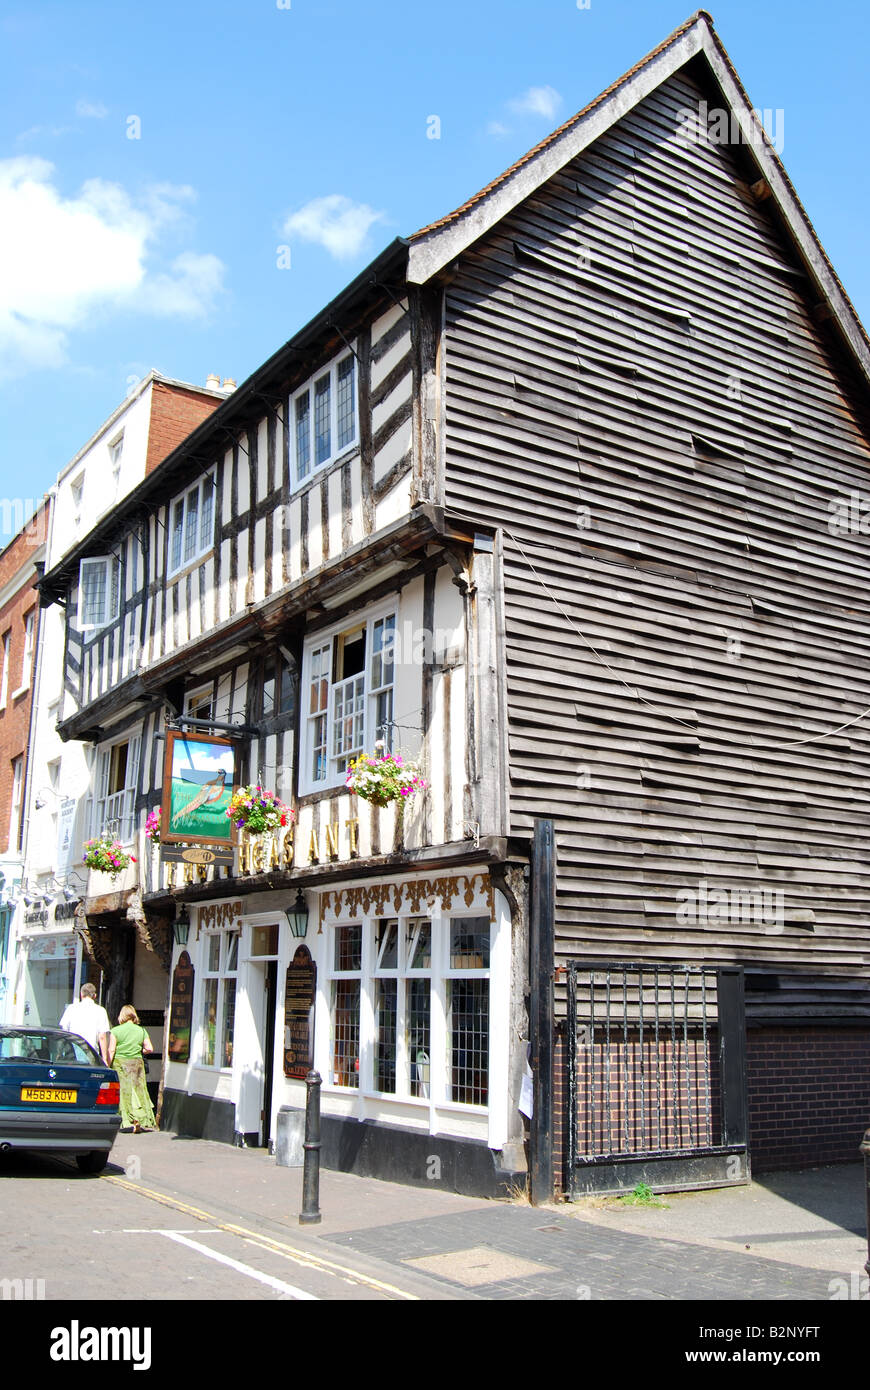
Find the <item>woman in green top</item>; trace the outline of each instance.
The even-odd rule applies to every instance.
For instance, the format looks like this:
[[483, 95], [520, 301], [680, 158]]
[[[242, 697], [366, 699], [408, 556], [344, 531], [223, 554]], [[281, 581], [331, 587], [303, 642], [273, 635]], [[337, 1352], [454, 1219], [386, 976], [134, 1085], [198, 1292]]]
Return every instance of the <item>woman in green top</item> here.
[[126, 1005], [120, 1011], [118, 1025], [111, 1030], [115, 1043], [112, 1065], [119, 1076], [120, 1090], [121, 1132], [139, 1132], [156, 1128], [156, 1120], [148, 1092], [144, 1056], [154, 1051], [151, 1042], [132, 1005]]

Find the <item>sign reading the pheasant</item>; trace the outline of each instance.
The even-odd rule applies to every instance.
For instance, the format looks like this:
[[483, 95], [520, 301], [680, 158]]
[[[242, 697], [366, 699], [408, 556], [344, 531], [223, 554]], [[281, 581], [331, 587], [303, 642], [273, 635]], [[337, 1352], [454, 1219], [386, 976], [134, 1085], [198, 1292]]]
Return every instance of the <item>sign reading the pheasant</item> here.
[[209, 735], [167, 731], [162, 804], [161, 844], [206, 844], [230, 846], [236, 842], [233, 821], [226, 815], [236, 778], [236, 746], [233, 741]]

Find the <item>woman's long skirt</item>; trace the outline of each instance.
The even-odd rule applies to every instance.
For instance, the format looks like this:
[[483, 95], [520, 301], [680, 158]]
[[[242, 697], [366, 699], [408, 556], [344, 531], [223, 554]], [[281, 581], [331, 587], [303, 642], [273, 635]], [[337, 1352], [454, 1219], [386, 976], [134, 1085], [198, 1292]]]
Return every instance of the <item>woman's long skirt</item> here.
[[120, 1080], [120, 1107], [122, 1128], [137, 1127], [144, 1129], [156, 1129], [155, 1115], [147, 1089], [147, 1083], [144, 1064], [142, 1058], [130, 1059], [120, 1059], [116, 1057], [113, 1064]]

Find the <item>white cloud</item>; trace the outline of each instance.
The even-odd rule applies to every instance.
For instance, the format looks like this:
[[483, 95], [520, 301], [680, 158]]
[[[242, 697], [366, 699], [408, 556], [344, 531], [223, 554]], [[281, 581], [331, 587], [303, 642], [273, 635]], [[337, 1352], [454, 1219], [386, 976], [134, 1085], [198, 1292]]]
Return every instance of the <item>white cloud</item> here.
[[192, 318], [207, 311], [221, 287], [224, 268], [218, 257], [187, 252], [175, 257], [168, 268], [154, 265], [154, 244], [166, 230], [176, 228], [194, 194], [188, 187], [154, 186], [136, 200], [120, 185], [95, 178], [84, 183], [76, 195], [66, 198], [55, 185], [53, 165], [42, 158], [23, 156], [0, 161], [0, 365], [7, 376], [34, 367], [57, 367], [66, 360], [70, 334], [87, 323], [95, 313], [121, 309]]
[[101, 102], [93, 103], [84, 99], [80, 99], [76, 102], [75, 111], [77, 116], [84, 118], [104, 119], [109, 113], [107, 107]]
[[489, 136], [502, 137], [511, 133], [510, 128], [500, 121], [493, 120], [487, 125], [486, 132]]
[[521, 96], [513, 99], [508, 103], [511, 110], [521, 115], [540, 116], [550, 121], [554, 119], [558, 110], [562, 103], [562, 97], [555, 89], [550, 86], [531, 87]]
[[354, 202], [344, 195], [334, 194], [314, 199], [286, 219], [282, 231], [287, 235], [294, 235], [323, 246], [337, 259], [348, 259], [359, 253], [372, 225], [383, 220], [385, 215], [364, 204]]
[[138, 307], [147, 312], [162, 316], [201, 317], [206, 314], [222, 288], [224, 265], [216, 255], [185, 252], [174, 259], [169, 271], [151, 275], [145, 283]]

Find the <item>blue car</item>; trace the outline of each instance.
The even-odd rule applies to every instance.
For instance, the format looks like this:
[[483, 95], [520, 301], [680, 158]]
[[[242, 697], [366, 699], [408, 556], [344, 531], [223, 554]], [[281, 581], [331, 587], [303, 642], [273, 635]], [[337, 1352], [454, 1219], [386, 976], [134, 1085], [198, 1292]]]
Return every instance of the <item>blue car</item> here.
[[120, 1125], [118, 1077], [80, 1036], [58, 1029], [48, 1028], [1, 1026], [0, 1031], [0, 1154], [16, 1150], [49, 1152], [75, 1156], [80, 1171], [93, 1174], [103, 1171]]

